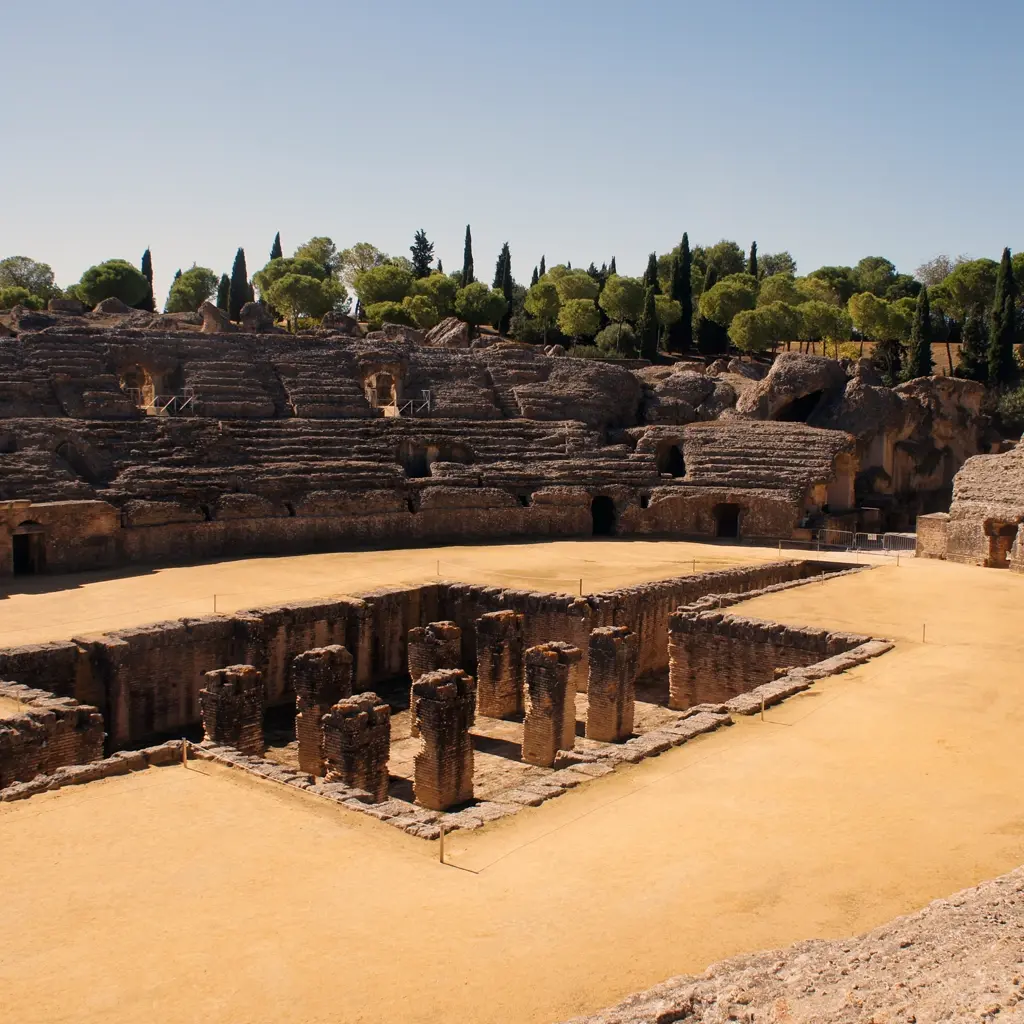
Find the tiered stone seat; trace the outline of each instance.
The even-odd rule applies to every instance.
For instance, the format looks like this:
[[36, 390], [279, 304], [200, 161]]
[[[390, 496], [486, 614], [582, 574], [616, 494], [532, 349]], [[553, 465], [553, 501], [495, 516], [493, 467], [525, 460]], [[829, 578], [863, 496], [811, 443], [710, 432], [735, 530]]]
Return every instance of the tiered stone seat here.
[[65, 414], [75, 418], [131, 419], [140, 415], [137, 406], [120, 387], [119, 379], [110, 370], [109, 362], [101, 352], [86, 344], [78, 336], [40, 334], [32, 336], [25, 348], [25, 359], [30, 365], [46, 367], [53, 389]]
[[289, 407], [294, 416], [304, 418], [361, 418], [381, 415], [367, 401], [350, 354], [336, 346], [332, 347], [297, 349], [294, 353], [276, 360], [274, 364], [288, 398]]
[[16, 341], [5, 339], [0, 341], [0, 417], [29, 416], [60, 416], [63, 412], [54, 392], [45, 366], [30, 363], [25, 360], [22, 352]]

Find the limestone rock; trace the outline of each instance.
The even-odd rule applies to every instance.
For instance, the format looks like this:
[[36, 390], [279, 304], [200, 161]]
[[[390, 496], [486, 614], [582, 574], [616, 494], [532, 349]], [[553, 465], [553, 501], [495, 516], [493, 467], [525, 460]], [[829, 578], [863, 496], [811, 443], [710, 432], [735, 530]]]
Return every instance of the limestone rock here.
[[[794, 353], [782, 353], [777, 358], [767, 375], [743, 394], [736, 403], [737, 413], [748, 418], [765, 420], [782, 418], [791, 415], [806, 421], [807, 415], [797, 415], [801, 408], [795, 404], [807, 399], [811, 408], [807, 411], [808, 416], [823, 398], [827, 400], [841, 394], [846, 385], [847, 378], [842, 366], [835, 360], [819, 356]], [[819, 396], [819, 402], [812, 401], [815, 395]]]
[[120, 298], [115, 297], [111, 297], [102, 300], [94, 307], [93, 312], [97, 313], [125, 315], [135, 312], [133, 308], [124, 303]]
[[201, 305], [199, 312], [203, 318], [202, 333], [229, 333], [237, 330], [231, 322], [227, 312], [219, 308], [208, 299]]
[[373, 332], [367, 335], [367, 340], [395, 342], [419, 345], [424, 343], [424, 332], [406, 325], [388, 323], [384, 323], [379, 331]]
[[553, 344], [544, 349], [545, 355], [552, 357], [563, 357], [567, 355], [566, 349], [561, 344]]
[[239, 321], [243, 330], [250, 333], [266, 333], [274, 330], [274, 324], [273, 319], [263, 302], [247, 302], [240, 308]]
[[728, 373], [739, 375], [755, 381], [763, 379], [768, 371], [768, 367], [761, 364], [755, 363], [738, 358], [733, 358], [728, 362], [727, 369]]
[[54, 312], [61, 312], [76, 315], [84, 314], [85, 310], [84, 304], [77, 299], [71, 298], [51, 298], [48, 303], [48, 310]]
[[448, 317], [426, 333], [424, 340], [424, 344], [431, 346], [450, 348], [470, 348], [470, 334], [468, 324], [455, 317]]
[[[358, 323], [354, 318], [343, 312], [331, 310], [324, 315], [321, 321], [321, 329], [348, 336], [358, 337], [360, 333]], [[246, 307], [243, 307], [243, 316]]]

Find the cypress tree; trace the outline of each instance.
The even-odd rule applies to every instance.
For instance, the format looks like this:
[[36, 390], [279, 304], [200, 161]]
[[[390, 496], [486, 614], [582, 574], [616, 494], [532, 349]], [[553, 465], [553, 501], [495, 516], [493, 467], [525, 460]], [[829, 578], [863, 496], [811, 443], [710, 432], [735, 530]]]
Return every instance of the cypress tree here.
[[641, 356], [653, 363], [657, 358], [659, 330], [656, 311], [655, 292], [653, 286], [647, 285], [645, 289], [644, 306], [638, 326], [640, 335]]
[[280, 232], [277, 232], [270, 253], [270, 260], [273, 260], [283, 258], [283, 253], [280, 236]]
[[616, 260], [614, 256], [613, 256], [608, 266], [608, 276], [617, 275]]
[[567, 262], [567, 270], [570, 271], [572, 270], [571, 261], [571, 260]]
[[934, 367], [931, 350], [933, 336], [927, 287], [922, 287], [918, 296], [910, 339], [907, 365], [904, 375], [906, 380], [931, 375]]
[[543, 278], [546, 272], [545, 257], [543, 254], [540, 261], [539, 270], [539, 277]]
[[238, 321], [242, 306], [249, 300], [249, 286], [244, 249], [239, 248], [236, 253], [231, 274], [230, 281], [228, 310], [229, 318], [234, 321]]
[[218, 285], [216, 303], [217, 307], [223, 310], [227, 311], [229, 307], [230, 287], [230, 280], [226, 274], [222, 274]]
[[153, 290], [153, 273], [151, 252], [148, 246], [141, 259], [141, 272], [148, 282], [148, 289], [147, 293], [141, 301], [137, 304], [136, 308], [146, 311], [155, 312], [155, 300]]
[[470, 225], [467, 225], [465, 237], [464, 250], [464, 260], [461, 279], [461, 286], [464, 288], [475, 282], [472, 248], [472, 242]]
[[424, 278], [430, 275], [430, 266], [433, 259], [434, 249], [433, 243], [429, 242], [424, 230], [420, 229], [415, 233], [414, 242], [410, 249], [412, 256], [413, 271], [416, 278]]
[[991, 314], [987, 366], [989, 385], [994, 387], [1015, 384], [1020, 374], [1015, 360], [1014, 347], [1016, 339], [1016, 287], [1009, 248], [1004, 248], [997, 277], [995, 298]]
[[496, 262], [496, 267], [493, 281], [492, 288], [497, 289], [501, 287], [504, 277], [504, 266], [506, 257], [506, 253], [508, 249], [508, 242], [503, 244]]
[[255, 302], [256, 300], [255, 290], [253, 282], [250, 280], [247, 287], [247, 302]]
[[655, 295], [660, 294], [661, 292], [658, 276], [657, 255], [652, 252], [649, 256], [647, 267], [643, 277], [644, 287], [652, 289]]
[[437, 271], [439, 274], [443, 274], [443, 266], [440, 257], [437, 262]]
[[511, 260], [509, 244], [506, 242], [503, 247], [501, 258], [502, 268], [502, 277], [499, 287], [506, 301], [506, 310], [500, 321], [499, 330], [501, 334], [507, 335], [511, 317], [512, 303], [514, 295], [514, 282], [511, 271]]
[[972, 313], [966, 316], [961, 330], [960, 345], [956, 372], [957, 376], [986, 384], [988, 377], [987, 350], [988, 343], [985, 320], [982, 316]]
[[688, 233], [684, 233], [681, 243], [679, 253], [673, 264], [670, 291], [670, 297], [681, 304], [681, 319], [669, 328], [669, 350], [683, 354], [692, 348], [693, 339], [692, 257], [689, 246]]
[[589, 265], [586, 272], [592, 279], [600, 281], [600, 272], [593, 261]]
[[537, 267], [535, 266], [532, 274], [531, 281], [531, 287], [537, 284], [539, 280], [539, 272]]
[[[182, 276], [182, 272], [179, 267], [175, 273], [172, 283], [171, 290], [173, 290], [173, 284]], [[164, 313], [168, 312], [169, 303], [170, 301], [170, 291], [168, 292], [168, 298], [165, 302], [165, 306]]]
[[758, 278], [757, 242], [752, 242], [749, 256], [747, 272], [756, 279]]
[[717, 283], [718, 277], [717, 269], [714, 264], [709, 263], [706, 269], [702, 292], [707, 292]]

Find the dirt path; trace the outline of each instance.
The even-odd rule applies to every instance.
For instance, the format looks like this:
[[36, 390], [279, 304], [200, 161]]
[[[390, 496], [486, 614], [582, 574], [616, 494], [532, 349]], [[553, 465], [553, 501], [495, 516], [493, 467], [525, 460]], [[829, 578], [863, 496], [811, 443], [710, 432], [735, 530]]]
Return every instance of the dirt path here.
[[[1024, 709], [1020, 696], [1022, 577], [941, 563], [913, 562], [786, 592], [745, 605], [743, 613], [854, 628], [899, 639], [895, 651], [771, 710], [765, 723], [752, 718], [482, 831], [451, 838], [448, 853], [463, 870], [438, 865], [435, 846], [270, 786], [215, 772], [166, 767], [0, 806], [0, 986], [7, 1015], [23, 1024], [145, 1018], [208, 1022], [452, 1022], [541, 1024], [592, 1011], [677, 974], [698, 972], [723, 957], [808, 939], [854, 935], [1024, 862], [1024, 760], [1018, 756]], [[922, 619], [934, 640], [919, 642]]]

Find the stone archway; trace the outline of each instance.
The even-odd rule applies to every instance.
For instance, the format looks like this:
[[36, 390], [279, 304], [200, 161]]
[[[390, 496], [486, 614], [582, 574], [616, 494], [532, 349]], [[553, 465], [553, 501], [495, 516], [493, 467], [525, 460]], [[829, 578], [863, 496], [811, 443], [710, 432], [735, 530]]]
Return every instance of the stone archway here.
[[591, 506], [592, 522], [592, 535], [597, 536], [614, 536], [616, 531], [617, 516], [614, 502], [611, 497], [604, 495], [599, 495], [593, 498]]
[[988, 555], [985, 563], [987, 567], [1000, 568], [1009, 568], [1011, 549], [1017, 534], [1018, 523], [991, 519], [986, 519], [984, 523], [984, 532], [988, 542]]
[[24, 521], [18, 525], [12, 535], [12, 569], [15, 576], [36, 575], [45, 571], [46, 559], [46, 541], [45, 528], [39, 523], [32, 521]]
[[712, 510], [715, 526], [715, 537], [725, 539], [738, 539], [740, 535], [740, 521], [741, 507], [736, 503], [721, 503]]

